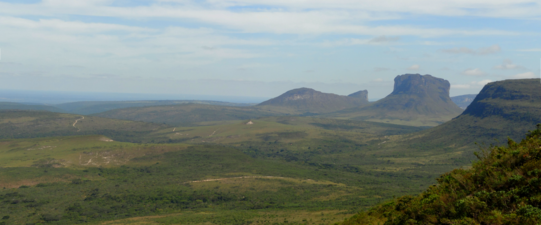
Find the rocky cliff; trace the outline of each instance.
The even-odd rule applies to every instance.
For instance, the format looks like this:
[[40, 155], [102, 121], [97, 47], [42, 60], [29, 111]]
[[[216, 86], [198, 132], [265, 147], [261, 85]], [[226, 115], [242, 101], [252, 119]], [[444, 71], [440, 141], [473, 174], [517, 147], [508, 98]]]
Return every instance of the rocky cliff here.
[[396, 76], [393, 92], [386, 97], [368, 106], [348, 109], [339, 112], [334, 116], [363, 120], [420, 126], [434, 126], [449, 120], [454, 117], [458, 116], [462, 111], [457, 105], [453, 103], [449, 96], [450, 83], [446, 80], [428, 75], [410, 74]]

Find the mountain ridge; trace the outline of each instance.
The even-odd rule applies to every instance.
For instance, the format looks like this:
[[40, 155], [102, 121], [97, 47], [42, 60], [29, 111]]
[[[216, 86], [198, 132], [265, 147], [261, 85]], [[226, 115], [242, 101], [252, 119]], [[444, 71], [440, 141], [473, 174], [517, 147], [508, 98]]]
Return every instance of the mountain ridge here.
[[349, 96], [345, 96], [329, 93], [325, 93], [309, 88], [304, 87], [302, 88], [292, 89], [279, 96], [268, 100], [257, 105], [257, 106], [262, 107], [269, 106], [293, 109], [301, 113], [327, 113], [368, 104], [368, 91], [365, 90], [354, 93]]

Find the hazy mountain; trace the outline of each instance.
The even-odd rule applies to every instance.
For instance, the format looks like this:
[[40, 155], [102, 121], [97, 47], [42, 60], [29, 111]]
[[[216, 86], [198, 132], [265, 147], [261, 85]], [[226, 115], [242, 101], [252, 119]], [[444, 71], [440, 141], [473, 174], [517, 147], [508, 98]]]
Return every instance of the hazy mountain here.
[[452, 101], [458, 106], [463, 109], [466, 109], [473, 101], [477, 95], [478, 94], [469, 94], [467, 95], [463, 95], [452, 97], [451, 98]]
[[26, 104], [22, 103], [6, 102], [0, 102], [0, 110], [35, 110], [44, 111], [59, 112], [63, 112], [63, 110], [59, 108], [52, 106], [43, 105], [39, 104]]
[[429, 75], [411, 74], [406, 74], [395, 77], [394, 91], [386, 97], [376, 102], [364, 107], [358, 107], [340, 111], [331, 115], [335, 117], [401, 124], [421, 126], [434, 126], [449, 120], [454, 117], [459, 115], [462, 111], [457, 105], [453, 103], [449, 96], [450, 83], [446, 80]]
[[348, 96], [344, 96], [328, 93], [324, 93], [308, 88], [300, 88], [291, 90], [275, 98], [271, 99], [259, 104], [258, 106], [268, 106], [286, 108], [302, 113], [327, 113], [349, 108], [357, 107], [368, 104], [367, 91], [361, 91]]

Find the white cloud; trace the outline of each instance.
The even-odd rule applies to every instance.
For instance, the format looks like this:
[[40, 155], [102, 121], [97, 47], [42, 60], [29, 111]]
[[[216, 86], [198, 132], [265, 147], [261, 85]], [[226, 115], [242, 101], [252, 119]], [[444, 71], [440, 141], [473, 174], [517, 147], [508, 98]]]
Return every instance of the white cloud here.
[[486, 73], [477, 68], [473, 69], [468, 69], [462, 72], [463, 75], [472, 76], [484, 76], [485, 74]]
[[385, 82], [387, 81], [381, 78], [377, 78], [370, 81], [375, 82]]
[[464, 47], [448, 49], [443, 49], [442, 51], [447, 53], [456, 54], [464, 54], [483, 55], [494, 54], [499, 52], [501, 51], [501, 47], [498, 45], [497, 44], [487, 47], [480, 48], [477, 50], [472, 49]]
[[471, 0], [467, 1], [461, 0], [437, 1], [423, 0], [410, 0], [406, 1], [396, 0], [381, 1], [361, 0], [313, 0], [309, 1], [303, 0], [208, 0], [208, 2], [218, 7], [242, 6], [255, 5], [267, 5], [281, 8], [308, 9], [353, 9], [372, 12], [407, 13], [449, 16], [475, 16], [498, 17], [509, 17], [513, 18], [538, 17], [539, 5], [536, 0], [497, 0], [493, 1], [487, 0]]
[[509, 77], [512, 79], [521, 79], [536, 78], [540, 78], [538, 77], [532, 72], [527, 72], [525, 73], [516, 74]]
[[391, 43], [400, 40], [400, 37], [389, 37], [382, 35], [384, 36], [379, 36], [371, 39], [367, 39], [349, 38], [343, 39], [336, 41], [326, 41], [320, 44], [320, 46], [327, 47], [343, 46], [362, 45], [379, 45]]
[[488, 79], [487, 80], [475, 81], [470, 82], [472, 83], [466, 84], [453, 84], [452, 83], [451, 88], [458, 89], [478, 89], [478, 88], [483, 86], [493, 81]]
[[[255, 2], [229, 2], [211, 1], [215, 7], [211, 7], [196, 1], [176, 5], [156, 3], [148, 6], [129, 7], [111, 6], [111, 1], [94, 0], [90, 1], [78, 1], [52, 0], [43, 3], [35, 4], [20, 4], [0, 3], [0, 14], [9, 15], [38, 15], [43, 16], [78, 15], [134, 19], [143, 19], [160, 18], [179, 19], [222, 26], [244, 32], [255, 33], [261, 32], [266, 33], [291, 34], [324, 34], [331, 33], [388, 36], [400, 36], [405, 35], [427, 37], [432, 37], [452, 35], [517, 35], [517, 32], [487, 29], [481, 30], [463, 29], [426, 28], [407, 25], [369, 26], [367, 22], [379, 20], [399, 19], [403, 16], [395, 15], [392, 8], [385, 7], [387, 3], [382, 5], [373, 12], [364, 7], [377, 3], [372, 1], [366, 4], [352, 1], [344, 1], [340, 3], [341, 7], [333, 8], [333, 3], [329, 1], [319, 1], [321, 8], [315, 8], [311, 2], [302, 1], [295, 4], [301, 6], [301, 10], [295, 6], [285, 2], [284, 8], [262, 10], [255, 7], [239, 11], [232, 11], [226, 7], [231, 6], [262, 6]], [[418, 9], [426, 9], [434, 3], [419, 2]], [[409, 3], [405, 4], [395, 1], [397, 5], [407, 6], [416, 5]], [[411, 9], [402, 12], [412, 13]], [[275, 5], [269, 2], [264, 4]]]
[[478, 82], [473, 82], [473, 84], [482, 85], [484, 86], [485, 85], [493, 81], [491, 80], [490, 80], [486, 79], [488, 80], [476, 81]]
[[386, 43], [399, 41], [400, 39], [400, 37], [388, 37], [384, 35], [383, 36], [379, 36], [374, 38], [370, 40], [369, 39], [369, 43], [381, 44]]
[[508, 60], [504, 60], [503, 64], [499, 65], [497, 65], [494, 67], [495, 69], [506, 70], [518, 69], [522, 68], [521, 66], [514, 64], [511, 60], [507, 59]]
[[121, 25], [114, 24], [100, 23], [87, 23], [76, 21], [65, 21], [57, 19], [41, 19], [37, 21], [13, 17], [0, 17], [0, 26], [6, 26], [18, 28], [29, 29], [51, 29], [57, 31], [66, 32], [89, 33], [95, 33], [113, 31], [143, 32], [153, 31], [153, 29]]
[[471, 85], [467, 84], [453, 84], [452, 83], [451, 88], [456, 89], [467, 89], [471, 88]]
[[420, 66], [416, 64], [411, 66], [407, 69], [410, 70], [419, 70], [420, 68]]

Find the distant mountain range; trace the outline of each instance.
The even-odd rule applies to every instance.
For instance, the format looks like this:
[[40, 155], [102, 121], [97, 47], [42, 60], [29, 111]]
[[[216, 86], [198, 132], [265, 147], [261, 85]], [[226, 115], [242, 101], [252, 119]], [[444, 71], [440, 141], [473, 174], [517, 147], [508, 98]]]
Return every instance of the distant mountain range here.
[[290, 90], [279, 96], [255, 105], [214, 101], [180, 100], [132, 101], [91, 101], [67, 103], [54, 105], [34, 105], [14, 103], [0, 103], [0, 109], [42, 110], [83, 115], [94, 115], [110, 118], [162, 123], [173, 125], [189, 124], [208, 121], [235, 120], [242, 120], [270, 116], [294, 115], [319, 116], [340, 119], [349, 119], [417, 126], [435, 126], [445, 122], [459, 115], [462, 111], [456, 104], [464, 108], [474, 99], [475, 95], [456, 96], [451, 99], [449, 95], [450, 84], [446, 80], [429, 75], [411, 74], [396, 76], [393, 92], [386, 97], [378, 101], [369, 103], [367, 90], [358, 91], [347, 96], [321, 92], [310, 88], [301, 88]]
[[257, 105], [261, 107], [269, 106], [274, 107], [288, 108], [300, 113], [311, 113], [316, 114], [333, 112], [344, 109], [367, 105], [368, 103], [368, 90], [360, 91], [347, 96], [335, 95], [337, 94], [324, 93], [308, 88], [300, 88], [291, 90], [275, 98], [271, 99]]
[[143, 101], [86, 101], [67, 103], [52, 105], [22, 103], [6, 102], [0, 102], [0, 110], [35, 110], [66, 113], [82, 115], [87, 115], [94, 114], [116, 109], [131, 108], [137, 107], [160, 106], [171, 105], [194, 104], [209, 105], [230, 106], [245, 107], [252, 106], [252, 104], [223, 102], [217, 101], [183, 100], [145, 100]]
[[463, 109], [466, 109], [473, 101], [477, 95], [478, 94], [469, 94], [467, 95], [463, 95], [452, 97], [451, 98], [452, 101], [458, 106]]
[[369, 105], [339, 111], [331, 114], [331, 117], [392, 123], [419, 126], [434, 126], [447, 121], [454, 117], [458, 116], [462, 111], [457, 105], [453, 103], [449, 96], [450, 83], [446, 80], [429, 75], [411, 74], [406, 74], [395, 77], [394, 91], [386, 97]]

